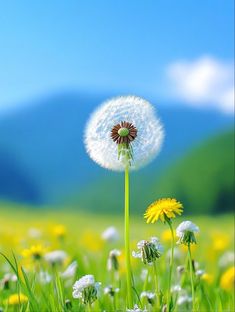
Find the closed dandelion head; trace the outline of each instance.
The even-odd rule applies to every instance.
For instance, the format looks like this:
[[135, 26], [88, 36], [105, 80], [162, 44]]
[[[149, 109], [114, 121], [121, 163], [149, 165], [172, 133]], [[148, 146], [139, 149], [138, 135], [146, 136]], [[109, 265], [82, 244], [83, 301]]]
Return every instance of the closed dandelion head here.
[[161, 255], [163, 251], [163, 247], [160, 243], [158, 239], [159, 238], [153, 237], [148, 241], [146, 240], [142, 240], [137, 243], [138, 252], [133, 251], [132, 254], [132, 256], [136, 258], [140, 258], [144, 264], [152, 264], [156, 259], [160, 258]]
[[173, 218], [175, 218], [177, 214], [179, 215], [181, 214], [183, 210], [183, 206], [180, 202], [173, 198], [164, 198], [156, 201], [151, 204], [147, 209], [144, 215], [144, 218], [147, 218], [146, 222], [149, 223], [154, 223], [159, 219], [163, 222], [168, 222]]
[[179, 237], [179, 239], [178, 243], [181, 244], [189, 245], [190, 244], [196, 244], [196, 239], [194, 234], [197, 232], [199, 232], [199, 227], [190, 221], [184, 221], [177, 227], [176, 232], [177, 237]]
[[110, 251], [108, 259], [107, 266], [108, 271], [113, 271], [111, 270], [118, 271], [119, 269], [119, 262], [118, 258], [121, 254], [121, 252], [119, 250], [115, 249]]
[[101, 166], [105, 168], [117, 171], [124, 171], [127, 166], [131, 169], [137, 169], [149, 163], [159, 153], [163, 138], [163, 128], [155, 113], [154, 109], [150, 103], [140, 97], [132, 96], [121, 96], [112, 99], [106, 102], [97, 109], [91, 117], [87, 125], [85, 132], [85, 141], [86, 149], [91, 158]]
[[90, 304], [96, 300], [98, 296], [98, 292], [100, 287], [100, 283], [95, 282], [94, 276], [92, 275], [85, 275], [77, 281], [75, 283], [73, 286], [73, 294], [72, 292], [73, 298], [77, 298], [81, 299], [84, 304], [90, 303], [88, 304]]

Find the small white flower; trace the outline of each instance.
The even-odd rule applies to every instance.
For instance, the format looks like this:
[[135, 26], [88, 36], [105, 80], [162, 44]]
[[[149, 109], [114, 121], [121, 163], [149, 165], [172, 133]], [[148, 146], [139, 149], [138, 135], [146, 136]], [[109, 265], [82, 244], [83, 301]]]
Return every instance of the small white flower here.
[[[131, 153], [133, 156], [130, 169], [137, 169], [149, 163], [159, 153], [163, 139], [163, 128], [155, 113], [153, 106], [148, 102], [140, 97], [132, 96], [120, 96], [107, 101], [96, 110], [91, 117], [86, 127], [84, 139], [87, 151], [90, 157], [101, 166], [105, 168], [117, 171], [124, 171], [126, 164], [120, 156], [118, 160], [118, 144], [111, 139], [111, 131], [113, 127], [123, 121], [131, 123], [137, 130], [137, 136], [135, 140], [131, 142]], [[129, 149], [126, 153], [130, 153]]]
[[49, 252], [44, 255], [44, 259], [49, 263], [53, 265], [58, 264], [62, 264], [67, 257], [67, 253], [65, 251], [61, 250], [57, 250]]
[[153, 304], [154, 302], [155, 297], [156, 297], [155, 293], [148, 291], [143, 291], [140, 296], [142, 298], [146, 298], [148, 302], [148, 303]]
[[42, 284], [47, 284], [51, 282], [52, 278], [52, 277], [48, 272], [44, 271], [40, 271], [39, 274], [39, 282]]
[[116, 228], [112, 226], [110, 227], [108, 227], [102, 234], [102, 239], [109, 242], [114, 242], [118, 240], [119, 238], [119, 234]]
[[233, 265], [235, 261], [235, 255], [233, 251], [228, 251], [226, 252], [220, 257], [219, 262], [219, 266], [223, 268], [230, 265]]
[[195, 275], [199, 276], [200, 278], [204, 273], [205, 275], [205, 270], [198, 269], [200, 270], [196, 270]]
[[121, 254], [121, 252], [119, 250], [115, 249], [110, 251], [107, 263], [107, 267], [108, 271], [113, 271], [111, 270], [118, 271], [119, 267], [119, 263], [118, 258]]
[[147, 312], [147, 310], [145, 307], [144, 310], [140, 309], [136, 303], [134, 306], [134, 309], [128, 309], [125, 311], [130, 312]]
[[118, 288], [113, 288], [112, 286], [108, 286], [104, 288], [104, 294], [108, 295], [107, 294], [111, 296], [112, 297], [121, 290]]
[[191, 303], [192, 301], [192, 297], [191, 297], [186, 294], [179, 296], [177, 300], [177, 305], [182, 305], [187, 303]]
[[180, 285], [178, 284], [176, 285], [175, 285], [171, 288], [171, 292], [174, 292], [179, 293], [182, 289]]
[[100, 283], [95, 282], [94, 276], [92, 275], [85, 275], [77, 281], [75, 283], [73, 286], [73, 294], [72, 292], [73, 298], [77, 298], [82, 299], [83, 303], [85, 304], [89, 302], [90, 303], [91, 303], [96, 300], [98, 295], [98, 291], [100, 287]]
[[76, 260], [72, 262], [66, 269], [62, 274], [61, 272], [61, 277], [65, 279], [69, 278], [73, 278], [76, 272], [78, 265]]
[[[181, 260], [182, 254], [180, 250], [178, 249], [180, 248], [174, 248], [173, 256], [174, 260]], [[171, 258], [171, 250], [170, 248], [167, 252], [166, 256], [168, 260]]]
[[36, 228], [30, 228], [28, 231], [29, 238], [30, 237], [36, 239], [37, 239], [41, 238], [42, 234], [41, 230], [40, 230]]
[[196, 243], [196, 239], [195, 238], [194, 233], [199, 232], [199, 227], [190, 221], [184, 221], [178, 226], [176, 230], [176, 234], [179, 238], [179, 239], [178, 243], [182, 243], [187, 245], [192, 243]]
[[145, 281], [148, 275], [148, 270], [146, 269], [142, 269], [140, 276], [141, 280], [144, 281]]

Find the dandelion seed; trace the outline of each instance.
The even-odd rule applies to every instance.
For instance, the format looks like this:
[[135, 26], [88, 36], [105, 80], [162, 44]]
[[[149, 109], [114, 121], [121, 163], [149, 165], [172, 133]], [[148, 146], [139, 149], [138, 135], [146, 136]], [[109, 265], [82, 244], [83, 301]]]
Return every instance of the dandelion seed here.
[[54, 250], [56, 251], [52, 251], [45, 254], [44, 259], [49, 263], [52, 265], [60, 264], [64, 264], [63, 263], [68, 256], [66, 252], [62, 250]]
[[[159, 153], [163, 138], [163, 129], [161, 124], [155, 114], [153, 107], [146, 100], [133, 96], [121, 96], [105, 102], [100, 108], [99, 107], [91, 117], [87, 125], [85, 132], [85, 143], [87, 151], [91, 158], [100, 165], [105, 168], [117, 171], [124, 171], [126, 166], [122, 153], [131, 153], [131, 165], [130, 169], [137, 169], [147, 164]], [[120, 143], [123, 146], [120, 148]], [[119, 152], [119, 157], [117, 157]]]
[[118, 240], [119, 240], [119, 234], [116, 228], [112, 226], [110, 227], [108, 227], [102, 234], [102, 239], [109, 242], [114, 242]]
[[187, 245], [194, 243], [196, 243], [196, 241], [194, 233], [199, 232], [199, 227], [190, 221], [184, 221], [178, 226], [176, 230], [176, 234], [179, 238], [178, 244], [179, 243]]
[[90, 303], [88, 304], [90, 304], [94, 302], [97, 298], [98, 297], [98, 293], [101, 283], [95, 282], [94, 276], [92, 275], [85, 275], [77, 281], [75, 283], [73, 286], [73, 294], [72, 292], [73, 298], [76, 298], [81, 299], [84, 304]]

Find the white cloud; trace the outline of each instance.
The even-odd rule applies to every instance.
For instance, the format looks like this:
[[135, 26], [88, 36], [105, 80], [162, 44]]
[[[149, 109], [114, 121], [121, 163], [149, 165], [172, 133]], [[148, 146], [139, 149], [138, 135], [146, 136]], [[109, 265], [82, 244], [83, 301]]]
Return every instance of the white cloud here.
[[234, 109], [234, 78], [233, 63], [223, 63], [211, 57], [205, 56], [190, 62], [188, 61], [178, 61], [169, 65], [166, 72], [168, 81], [170, 85], [171, 92], [174, 97], [184, 101], [187, 104], [199, 107], [213, 107], [227, 113], [233, 113]]

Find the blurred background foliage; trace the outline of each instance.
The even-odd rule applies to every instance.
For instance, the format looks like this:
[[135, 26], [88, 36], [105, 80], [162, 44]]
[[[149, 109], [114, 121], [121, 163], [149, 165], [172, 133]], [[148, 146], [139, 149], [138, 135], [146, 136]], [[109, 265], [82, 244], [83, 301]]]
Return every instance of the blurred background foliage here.
[[234, 134], [233, 101], [234, 83], [233, 68], [234, 6], [233, 1], [200, 1], [196, 3], [185, 1], [176, 3], [149, 1], [145, 3], [133, 1], [106, 2], [102, 1], [73, 1], [69, 3], [47, 2], [15, 4], [14, 11], [9, 3], [0, 6], [0, 31], [2, 46], [0, 53], [0, 83], [2, 87], [0, 95], [0, 201], [30, 206], [34, 209], [50, 207], [59, 208], [72, 208], [88, 212], [118, 214], [123, 211], [123, 175], [107, 171], [91, 161], [85, 151], [83, 141], [83, 133], [86, 122], [92, 112], [100, 103], [108, 98], [122, 94], [135, 94], [144, 97], [153, 103], [165, 127], [166, 136], [161, 153], [152, 164], [141, 170], [131, 174], [131, 213], [143, 213], [147, 205], [159, 197], [175, 197], [184, 203], [186, 213], [208, 214], [232, 211], [234, 204]]

